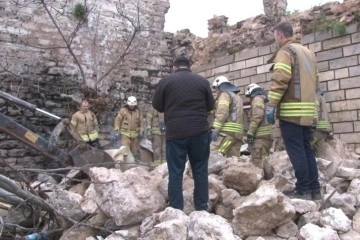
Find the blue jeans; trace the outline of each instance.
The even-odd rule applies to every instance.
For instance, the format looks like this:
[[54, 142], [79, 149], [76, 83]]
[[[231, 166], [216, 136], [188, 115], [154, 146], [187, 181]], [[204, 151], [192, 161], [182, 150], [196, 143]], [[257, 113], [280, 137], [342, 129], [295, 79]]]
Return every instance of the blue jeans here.
[[297, 178], [296, 187], [296, 191], [303, 193], [310, 193], [314, 191], [320, 190], [320, 185], [318, 179], [318, 169], [314, 152], [312, 148], [311, 143], [312, 134], [311, 127], [307, 126], [303, 126], [288, 122], [280, 120], [279, 124], [285, 147], [295, 172], [296, 180]]
[[178, 209], [183, 210], [184, 205], [183, 200], [182, 181], [183, 183], [183, 174], [188, 156], [191, 167], [194, 180], [194, 204], [196, 210], [207, 210], [209, 197], [208, 182], [208, 161], [210, 153], [210, 141], [209, 132], [204, 132], [197, 135], [179, 139], [167, 140], [166, 145], [166, 156], [169, 175], [168, 191], [169, 201], [169, 206]]

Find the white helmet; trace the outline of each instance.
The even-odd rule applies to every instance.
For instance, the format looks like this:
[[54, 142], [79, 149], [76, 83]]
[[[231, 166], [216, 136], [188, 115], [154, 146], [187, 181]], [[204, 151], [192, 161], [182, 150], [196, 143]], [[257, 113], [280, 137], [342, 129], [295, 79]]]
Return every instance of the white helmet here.
[[230, 83], [228, 79], [224, 76], [221, 76], [217, 77], [214, 81], [212, 86], [214, 87], [218, 87], [223, 83]]
[[260, 86], [254, 83], [253, 83], [251, 84], [250, 84], [246, 87], [245, 94], [246, 97], [251, 97], [252, 92], [256, 89], [261, 88]]
[[136, 106], [137, 105], [137, 101], [136, 97], [132, 96], [128, 97], [127, 101], [127, 105], [130, 106]]

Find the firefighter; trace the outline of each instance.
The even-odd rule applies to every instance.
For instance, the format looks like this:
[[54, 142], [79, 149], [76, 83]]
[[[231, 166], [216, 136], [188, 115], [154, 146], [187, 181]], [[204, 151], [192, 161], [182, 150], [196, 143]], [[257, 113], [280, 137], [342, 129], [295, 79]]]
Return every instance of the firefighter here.
[[118, 132], [121, 144], [128, 147], [134, 156], [135, 159], [140, 159], [140, 140], [143, 136], [143, 127], [140, 110], [137, 106], [137, 99], [133, 96], [128, 97], [128, 98], [125, 106], [121, 108], [115, 119], [114, 126], [114, 131]]
[[264, 161], [267, 156], [269, 156], [270, 149], [272, 145], [272, 125], [268, 124], [265, 118], [265, 114], [266, 104], [268, 101], [267, 95], [263, 88], [256, 84], [252, 83], [246, 87], [245, 96], [251, 99], [251, 103], [250, 114], [247, 135], [247, 143], [249, 144], [251, 153], [251, 160], [254, 165], [262, 170], [264, 166]]
[[331, 125], [328, 118], [328, 111], [327, 111], [325, 99], [323, 97], [323, 93], [319, 88], [317, 91], [316, 101], [317, 111], [317, 121], [316, 128], [314, 134], [314, 139], [312, 144], [315, 152], [315, 155], [318, 157], [324, 158], [323, 154], [325, 151], [327, 146], [327, 141], [333, 139], [333, 134], [332, 130]]
[[98, 149], [100, 148], [99, 137], [99, 133], [98, 135], [99, 130], [97, 118], [93, 112], [89, 110], [89, 104], [87, 100], [82, 100], [82, 101], [79, 106], [80, 110], [73, 114], [71, 118], [71, 123], [84, 141], [93, 147]]
[[240, 156], [240, 148], [242, 144], [243, 132], [243, 103], [241, 97], [237, 93], [239, 92], [239, 88], [230, 83], [228, 79], [224, 76], [218, 76], [213, 83], [213, 87], [216, 91], [217, 97], [215, 107], [215, 113], [211, 136], [213, 142], [212, 150], [213, 150], [227, 157], [234, 156]]
[[146, 116], [146, 124], [147, 128], [146, 135], [148, 139], [152, 141], [153, 156], [154, 162], [160, 164], [166, 161], [165, 138], [166, 133], [166, 129], [164, 121], [164, 113], [161, 113], [156, 110], [152, 107], [150, 107], [150, 109]]
[[274, 35], [275, 41], [279, 48], [269, 60], [268, 62], [275, 62], [271, 79], [271, 85], [269, 93], [269, 101], [267, 105], [266, 114], [267, 121], [273, 125], [275, 121], [275, 115], [279, 120], [279, 125], [287, 153], [294, 169], [297, 181], [293, 190], [283, 193], [292, 198], [320, 200], [321, 196], [318, 169], [314, 152], [311, 145], [312, 133], [312, 129], [315, 123], [316, 115], [316, 91], [319, 84], [317, 62], [315, 54], [293, 37], [293, 29], [290, 23], [286, 22], [280, 22], [274, 28]]

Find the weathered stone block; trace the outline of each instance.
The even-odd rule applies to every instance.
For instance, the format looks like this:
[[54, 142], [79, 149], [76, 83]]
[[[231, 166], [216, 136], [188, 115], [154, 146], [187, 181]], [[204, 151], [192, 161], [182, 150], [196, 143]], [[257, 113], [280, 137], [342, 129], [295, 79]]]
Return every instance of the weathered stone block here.
[[348, 100], [333, 102], [331, 104], [331, 111], [343, 111], [356, 110], [360, 109], [360, 99], [350, 99], [352, 100]]
[[343, 49], [341, 48], [335, 48], [337, 49], [333, 49], [316, 53], [317, 60], [320, 61], [328, 60], [333, 59], [339, 58], [343, 56]]
[[354, 66], [356, 67], [351, 67], [349, 68], [350, 76], [351, 77], [355, 76], [359, 76], [360, 74], [360, 67], [358, 66]]
[[330, 29], [329, 31], [325, 32], [316, 32], [315, 35], [315, 40], [318, 41], [322, 41], [326, 39], [329, 39], [333, 37], [332, 32]]
[[245, 86], [249, 84], [250, 84], [251, 80], [250, 82], [250, 77], [243, 77], [245, 78], [234, 79], [234, 85], [237, 86]]
[[346, 36], [339, 37], [328, 40], [325, 40], [323, 43], [323, 49], [329, 49], [343, 46], [351, 44], [351, 39], [350, 35], [346, 35]]
[[238, 61], [248, 59], [255, 57], [257, 57], [259, 53], [258, 52], [258, 48], [253, 48], [255, 49], [246, 49], [240, 52], [235, 54], [235, 61]]
[[358, 114], [356, 110], [352, 110], [354, 111], [350, 111], [334, 112], [330, 112], [329, 115], [330, 122], [338, 122], [353, 121], [358, 120]]
[[268, 64], [260, 66], [257, 67], [257, 74], [266, 73], [270, 72], [269, 68], [270, 70], [270, 67], [274, 64], [270, 63], [272, 64]]
[[360, 132], [360, 121], [354, 121], [354, 131], [356, 132]]
[[320, 42], [317, 42], [309, 44], [308, 48], [312, 51], [316, 53], [317, 52], [321, 51], [322, 49], [322, 43]]
[[328, 91], [338, 90], [340, 89], [340, 85], [339, 80], [332, 80], [334, 81], [329, 81], [327, 82], [328, 86]]
[[238, 70], [239, 71], [234, 71], [230, 72], [227, 74], [226, 74], [229, 79], [235, 79], [240, 78], [240, 71]]
[[353, 55], [360, 54], [360, 42], [359, 44], [355, 44], [348, 46], [347, 46], [343, 48], [344, 52], [344, 56], [348, 56]]
[[351, 37], [352, 43], [356, 43], [360, 42], [360, 32], [358, 32], [351, 35]]
[[262, 65], [264, 63], [263, 58], [264, 57], [257, 57], [252, 59], [246, 60], [246, 68], [249, 68], [250, 67]]
[[345, 93], [346, 99], [353, 99], [360, 98], [360, 88], [354, 88], [352, 89], [346, 90]]
[[268, 54], [270, 54], [271, 50], [270, 45], [268, 46], [259, 47], [259, 54], [260, 56]]
[[227, 73], [229, 70], [229, 65], [224, 65], [226, 66], [223, 66], [212, 69], [212, 75], [216, 75], [214, 76], [221, 74]]
[[339, 90], [337, 91], [333, 91], [326, 94], [325, 98], [327, 102], [337, 101], [340, 100], [344, 100], [345, 98], [345, 94], [344, 90]]
[[357, 143], [359, 138], [359, 132], [354, 132], [356, 133], [350, 133], [340, 134], [340, 138], [343, 142], [348, 143]]
[[347, 67], [357, 65], [358, 63], [358, 57], [356, 56], [349, 56], [351, 57], [338, 58], [340, 59], [332, 60], [330, 62], [330, 69], [335, 69]]
[[236, 62], [229, 65], [230, 72], [231, 71], [236, 71], [234, 70], [244, 69], [245, 67], [245, 61], [238, 61], [240, 62]]
[[309, 33], [311, 34], [303, 35], [301, 38], [301, 43], [304, 44], [302, 45], [311, 43], [315, 42], [315, 34], [313, 33]]
[[351, 88], [360, 87], [360, 76], [355, 77], [347, 78], [341, 80], [340, 83], [340, 88], [342, 89], [346, 89]]
[[245, 77], [253, 75], [257, 74], [256, 73], [256, 67], [252, 67], [254, 68], [250, 68], [242, 70], [241, 71], [241, 77]]
[[323, 62], [318, 62], [318, 69], [320, 72], [329, 70], [329, 61], [321, 61]]
[[230, 55], [219, 59], [216, 59], [215, 64], [216, 68], [218, 66], [221, 66], [233, 63], [234, 61], [234, 55]]
[[254, 76], [251, 76], [251, 83], [257, 83], [257, 84], [261, 82], [266, 82], [266, 74], [258, 74]]
[[339, 69], [335, 70], [335, 79], [338, 79], [345, 78], [349, 77], [349, 69], [347, 68], [342, 68], [344, 69]]
[[342, 122], [340, 123], [333, 123], [333, 129], [334, 133], [344, 133], [353, 132], [354, 128], [353, 127], [353, 122]]
[[334, 76], [334, 71], [327, 71], [325, 72], [321, 72], [319, 77], [319, 81], [324, 81], [333, 80], [335, 75]]

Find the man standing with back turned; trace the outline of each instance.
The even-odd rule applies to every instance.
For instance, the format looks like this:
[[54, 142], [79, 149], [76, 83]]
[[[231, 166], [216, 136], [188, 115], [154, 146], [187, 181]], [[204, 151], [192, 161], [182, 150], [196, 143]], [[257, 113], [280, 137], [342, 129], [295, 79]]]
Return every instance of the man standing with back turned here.
[[268, 62], [274, 62], [273, 74], [271, 78], [271, 85], [269, 93], [269, 101], [266, 112], [267, 121], [273, 125], [275, 121], [275, 113], [279, 121], [279, 125], [286, 149], [295, 172], [295, 175], [297, 180], [295, 189], [283, 193], [292, 198], [310, 199], [317, 200], [321, 199], [320, 186], [318, 179], [318, 170], [314, 152], [311, 146], [312, 132], [312, 128], [315, 124], [316, 114], [316, 90], [318, 86], [318, 76], [317, 61], [315, 55], [307, 48], [303, 46], [293, 38], [293, 30], [291, 25], [285, 21], [275, 25], [274, 32], [275, 41], [279, 48]]
[[169, 199], [169, 206], [178, 209], [183, 210], [183, 197], [182, 188], [183, 174], [188, 156], [192, 171], [194, 180], [194, 200], [195, 210], [207, 210], [209, 197], [208, 188], [208, 161], [210, 153], [210, 128], [207, 120], [208, 112], [212, 110], [214, 106], [214, 101], [209, 82], [204, 78], [190, 70], [190, 60], [183, 56], [175, 58], [173, 65], [174, 72], [161, 80], [154, 94], [152, 104], [155, 109], [160, 112], [164, 112], [166, 131], [166, 156], [169, 175], [168, 191]]

